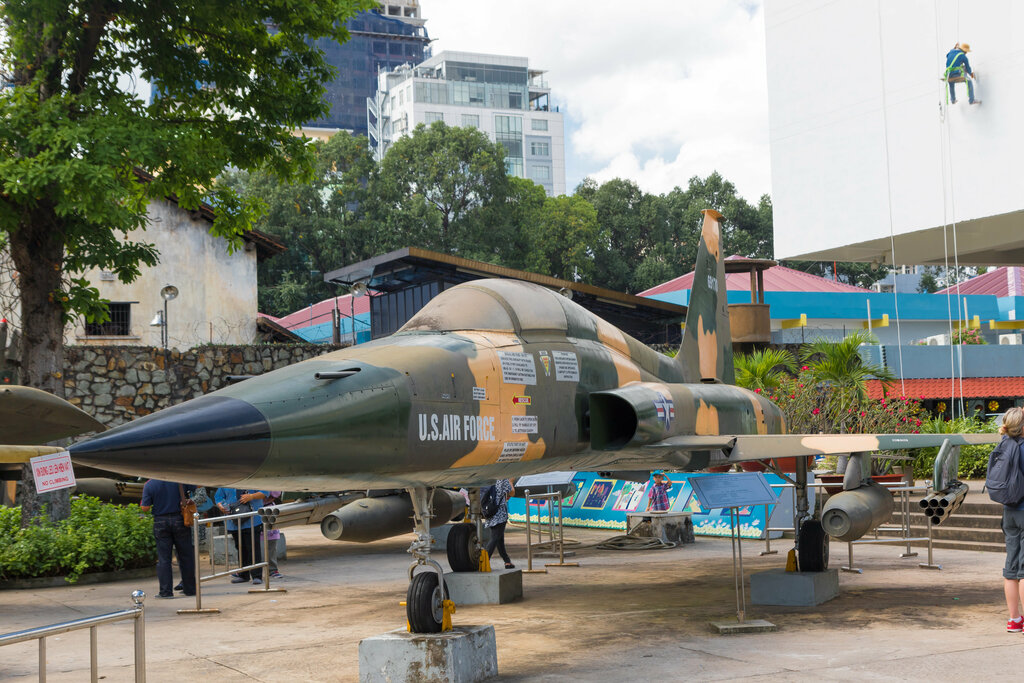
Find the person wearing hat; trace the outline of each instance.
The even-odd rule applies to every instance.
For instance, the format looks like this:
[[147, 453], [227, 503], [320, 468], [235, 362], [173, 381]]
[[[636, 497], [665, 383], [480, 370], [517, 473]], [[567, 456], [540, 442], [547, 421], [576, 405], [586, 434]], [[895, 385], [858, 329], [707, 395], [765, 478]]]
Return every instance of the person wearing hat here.
[[668, 510], [669, 506], [669, 501], [668, 494], [673, 484], [663, 471], [659, 470], [652, 473], [654, 481], [648, 494], [649, 501], [648, 506], [648, 511], [658, 511], [663, 512]]
[[946, 54], [946, 64], [945, 79], [948, 83], [950, 102], [956, 104], [955, 82], [960, 79], [966, 80], [969, 104], [981, 104], [980, 100], [975, 99], [972, 79], [975, 77], [968, 60], [966, 53], [970, 52], [970, 44], [960, 42]]

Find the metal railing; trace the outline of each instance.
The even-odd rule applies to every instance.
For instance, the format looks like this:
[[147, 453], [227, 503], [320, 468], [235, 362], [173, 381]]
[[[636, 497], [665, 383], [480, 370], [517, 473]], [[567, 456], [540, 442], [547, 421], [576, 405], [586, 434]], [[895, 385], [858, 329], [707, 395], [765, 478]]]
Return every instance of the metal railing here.
[[87, 628], [90, 630], [90, 680], [95, 683], [99, 680], [98, 671], [98, 651], [97, 628], [101, 625], [130, 619], [134, 619], [134, 666], [136, 683], [146, 683], [144, 602], [145, 593], [139, 589], [130, 594], [135, 607], [116, 612], [0, 635], [0, 647], [30, 640], [38, 640], [38, 681], [45, 683], [47, 677], [46, 658], [46, 637]]
[[[527, 488], [524, 492], [525, 499], [527, 546], [527, 568], [524, 573], [547, 573], [547, 569], [533, 569], [533, 561], [534, 549], [545, 551], [552, 554], [557, 550], [559, 561], [555, 563], [546, 563], [545, 566], [579, 566], [578, 562], [565, 562], [565, 553], [564, 546], [562, 492], [531, 494]], [[537, 527], [538, 543], [533, 543], [532, 538], [532, 524], [531, 501], [537, 501]], [[547, 505], [548, 509], [547, 531], [549, 540], [544, 540], [544, 526], [542, 522], [541, 505]], [[554, 508], [556, 502], [558, 511], [557, 525], [555, 521]]]
[[[262, 570], [262, 589], [249, 589], [249, 593], [287, 592], [285, 588], [270, 588], [270, 577], [265, 528], [266, 524], [259, 527], [263, 561], [257, 563], [254, 556], [250, 558], [253, 562], [243, 566], [243, 553], [242, 534], [248, 532], [250, 538], [249, 549], [255, 549], [256, 535], [256, 525], [252, 523], [253, 518], [260, 516], [258, 511], [233, 514], [210, 518], [201, 518], [197, 513], [192, 524], [196, 607], [192, 609], [178, 609], [177, 614], [220, 613], [219, 608], [202, 608], [202, 583], [231, 575], [238, 572]], [[207, 537], [209, 544], [209, 563], [212, 573], [205, 576], [201, 575], [200, 560], [199, 529], [201, 524], [207, 527]], [[223, 525], [224, 535], [224, 571], [217, 571], [214, 535], [211, 528], [218, 523]], [[238, 566], [232, 568], [228, 546], [230, 535], [238, 533]], [[251, 519], [248, 529], [240, 528], [232, 531], [227, 529], [227, 522]], [[244, 523], [236, 525], [241, 527]]]

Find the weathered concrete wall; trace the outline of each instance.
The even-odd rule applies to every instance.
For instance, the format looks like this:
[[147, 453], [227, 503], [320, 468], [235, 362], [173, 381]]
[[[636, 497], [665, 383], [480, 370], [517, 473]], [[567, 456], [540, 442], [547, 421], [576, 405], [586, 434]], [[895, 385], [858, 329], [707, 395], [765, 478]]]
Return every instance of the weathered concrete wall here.
[[187, 211], [169, 201], [153, 201], [148, 205], [148, 229], [130, 234], [129, 239], [152, 243], [159, 252], [159, 263], [154, 267], [142, 267], [140, 276], [130, 284], [105, 279], [100, 270], [90, 270], [85, 274], [91, 285], [97, 287], [102, 297], [113, 302], [134, 302], [131, 307], [130, 335], [126, 337], [96, 337], [86, 335], [83, 321], [79, 320], [69, 331], [70, 343], [94, 344], [160, 345], [160, 328], [149, 325], [157, 311], [164, 309], [160, 289], [170, 283], [178, 288], [179, 296], [168, 303], [169, 347], [184, 349], [207, 343], [228, 344], [250, 344], [256, 339], [257, 289], [256, 282], [257, 252], [251, 243], [231, 253], [227, 240], [209, 234], [210, 223], [200, 215]]
[[331, 345], [295, 344], [269, 344], [256, 346], [204, 346], [184, 352], [149, 347], [71, 346], [66, 349], [66, 369], [64, 375], [66, 398], [108, 426], [114, 426], [213, 391], [224, 386], [228, 375], [258, 375], [338, 349]]

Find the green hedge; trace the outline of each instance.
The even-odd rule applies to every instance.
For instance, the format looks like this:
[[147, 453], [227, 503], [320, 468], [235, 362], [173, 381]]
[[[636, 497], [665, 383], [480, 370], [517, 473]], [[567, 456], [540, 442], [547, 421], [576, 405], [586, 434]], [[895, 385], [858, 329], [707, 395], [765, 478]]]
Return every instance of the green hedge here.
[[70, 517], [57, 523], [48, 522], [44, 514], [27, 528], [20, 528], [21, 507], [0, 508], [0, 580], [55, 576], [65, 576], [70, 583], [75, 583], [82, 574], [147, 567], [155, 565], [156, 555], [152, 517], [140, 511], [138, 505], [119, 506], [104, 503], [96, 498], [84, 496], [72, 500]]

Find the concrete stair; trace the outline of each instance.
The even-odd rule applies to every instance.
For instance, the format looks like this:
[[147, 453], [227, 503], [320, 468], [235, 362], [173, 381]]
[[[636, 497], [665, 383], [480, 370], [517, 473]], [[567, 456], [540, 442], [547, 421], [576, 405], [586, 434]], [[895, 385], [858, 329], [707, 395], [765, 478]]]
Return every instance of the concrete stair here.
[[[1002, 505], [991, 502], [986, 495], [980, 493], [981, 482], [972, 482], [971, 491], [962, 507], [941, 525], [931, 525], [933, 547], [938, 548], [998, 552], [1005, 553], [1005, 540], [1001, 529]], [[927, 519], [918, 505], [919, 496], [911, 497], [910, 532], [912, 537], [927, 537]], [[890, 526], [902, 525], [902, 513], [897, 502], [897, 509], [894, 513]], [[879, 537], [899, 537], [903, 534], [898, 530], [879, 530]], [[913, 547], [927, 547], [927, 541], [911, 542]]]

